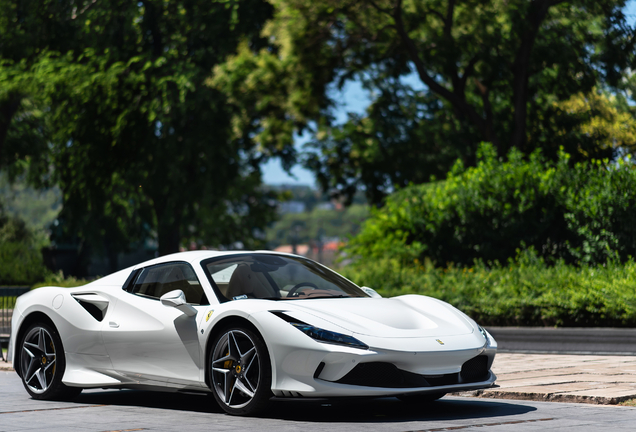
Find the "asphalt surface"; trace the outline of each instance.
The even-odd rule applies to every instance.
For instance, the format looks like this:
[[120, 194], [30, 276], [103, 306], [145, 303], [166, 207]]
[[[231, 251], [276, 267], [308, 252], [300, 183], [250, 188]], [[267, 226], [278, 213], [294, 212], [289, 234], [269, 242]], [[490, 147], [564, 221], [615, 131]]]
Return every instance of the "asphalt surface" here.
[[125, 390], [115, 391], [92, 390], [84, 392], [75, 402], [49, 402], [30, 399], [15, 372], [0, 372], [0, 431], [20, 431], [45, 430], [49, 432], [66, 431], [201, 431], [250, 430], [283, 432], [288, 431], [331, 431], [336, 430], [359, 431], [441, 431], [445, 430], [540, 431], [552, 430], [562, 432], [575, 431], [579, 432], [604, 430], [621, 431], [633, 431], [636, 423], [636, 408], [564, 403], [555, 403], [492, 399], [448, 397], [425, 406], [410, 405], [391, 398], [333, 405], [277, 403], [266, 415], [255, 418], [232, 417], [223, 413], [210, 397], [202, 396]]
[[557, 328], [535, 327], [486, 327], [498, 342], [498, 352], [561, 354], [629, 355], [636, 355], [636, 329], [612, 328]]
[[[500, 387], [470, 397], [446, 396], [440, 401], [423, 406], [408, 404], [389, 398], [334, 404], [276, 403], [266, 415], [255, 418], [232, 417], [226, 414], [207, 396], [125, 390], [86, 390], [73, 402], [53, 402], [33, 400], [28, 396], [15, 372], [0, 369], [0, 431], [94, 431], [98, 432], [131, 431], [221, 431], [241, 428], [280, 432], [301, 430], [306, 431], [338, 430], [357, 431], [435, 431], [454, 430], [533, 431], [556, 430], [560, 432], [609, 430], [614, 431], [633, 431], [636, 423], [636, 408], [612, 405], [590, 405], [597, 403], [611, 403], [633, 397], [636, 392], [635, 358], [624, 357], [636, 353], [636, 329], [579, 329], [501, 328], [492, 327], [488, 330], [498, 339], [500, 353], [515, 352], [519, 354], [499, 354], [493, 368], [498, 375]], [[543, 355], [522, 353], [555, 353], [580, 355]], [[574, 400], [588, 403], [567, 403]], [[562, 403], [541, 402], [550, 400]]]

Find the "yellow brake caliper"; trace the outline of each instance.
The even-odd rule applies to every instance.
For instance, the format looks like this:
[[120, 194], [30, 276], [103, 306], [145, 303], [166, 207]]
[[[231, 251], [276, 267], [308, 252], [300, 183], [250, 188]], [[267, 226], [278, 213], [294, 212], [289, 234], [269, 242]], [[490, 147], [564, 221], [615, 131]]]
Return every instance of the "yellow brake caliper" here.
[[[53, 353], [55, 354], [55, 349], [52, 341], [50, 341], [50, 346]], [[58, 363], [55, 363], [52, 368], [52, 375], [56, 374], [55, 373], [56, 365]]]

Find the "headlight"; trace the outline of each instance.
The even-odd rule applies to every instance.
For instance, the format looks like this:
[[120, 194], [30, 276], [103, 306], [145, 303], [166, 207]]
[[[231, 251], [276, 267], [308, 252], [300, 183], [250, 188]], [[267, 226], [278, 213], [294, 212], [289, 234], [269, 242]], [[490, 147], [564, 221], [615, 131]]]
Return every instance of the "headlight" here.
[[313, 339], [320, 342], [348, 346], [354, 348], [367, 350], [369, 347], [365, 344], [354, 337], [330, 331], [315, 327], [308, 324], [295, 322], [290, 322], [290, 324]]
[[335, 332], [330, 331], [319, 328], [306, 323], [285, 313], [284, 311], [269, 311], [273, 314], [287, 322], [308, 336], [315, 340], [320, 342], [351, 347], [366, 350], [370, 348], [367, 345], [353, 337]]
[[490, 339], [489, 341], [488, 335], [485, 329], [478, 325], [478, 328], [480, 332], [485, 339], [488, 345], [490, 345]]

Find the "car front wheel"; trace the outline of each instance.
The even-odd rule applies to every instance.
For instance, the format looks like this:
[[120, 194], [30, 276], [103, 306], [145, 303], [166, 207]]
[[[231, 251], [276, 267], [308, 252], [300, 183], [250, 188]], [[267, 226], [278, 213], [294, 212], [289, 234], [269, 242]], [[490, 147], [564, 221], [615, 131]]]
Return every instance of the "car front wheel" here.
[[266, 408], [272, 395], [271, 390], [271, 366], [268, 353], [265, 344], [259, 336], [248, 328], [234, 327], [223, 330], [214, 340], [210, 354], [210, 380], [213, 395], [223, 410], [230, 414], [237, 415], [254, 415]]
[[23, 385], [32, 398], [46, 400], [70, 399], [82, 392], [82, 388], [68, 387], [61, 382], [66, 366], [64, 352], [61, 340], [55, 328], [46, 323], [34, 323], [26, 331], [20, 341], [19, 346], [21, 350], [19, 364]]

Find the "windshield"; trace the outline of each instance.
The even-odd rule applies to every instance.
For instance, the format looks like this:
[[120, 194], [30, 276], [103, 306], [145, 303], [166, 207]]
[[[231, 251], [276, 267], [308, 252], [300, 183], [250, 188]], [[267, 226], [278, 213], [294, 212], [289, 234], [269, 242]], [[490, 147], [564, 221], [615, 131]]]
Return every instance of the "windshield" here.
[[369, 297], [361, 289], [341, 276], [317, 263], [307, 259], [297, 257], [262, 254], [241, 254], [223, 258], [215, 258], [203, 261], [202, 265], [208, 276], [221, 302], [250, 298], [282, 300], [340, 297]]

